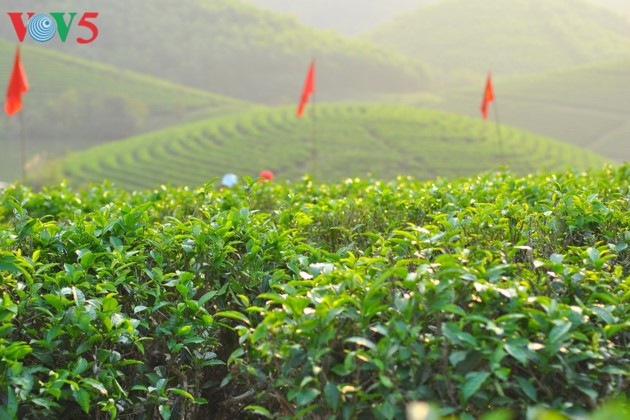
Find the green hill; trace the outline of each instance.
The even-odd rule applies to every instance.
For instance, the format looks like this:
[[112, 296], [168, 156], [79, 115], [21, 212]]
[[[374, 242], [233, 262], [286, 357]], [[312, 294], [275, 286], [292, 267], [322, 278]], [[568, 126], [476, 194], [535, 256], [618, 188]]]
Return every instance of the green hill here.
[[[99, 39], [90, 45], [78, 46], [74, 43], [49, 45], [77, 54], [193, 87], [233, 97], [273, 103], [293, 103], [297, 101], [311, 57], [318, 58], [318, 94], [321, 100], [353, 99], [372, 97], [377, 94], [424, 88], [426, 81], [423, 68], [414, 61], [403, 55], [375, 45], [366, 40], [350, 39], [329, 31], [316, 30], [301, 24], [297, 19], [278, 15], [235, 0], [192, 0], [175, 4], [172, 0], [109, 0], [95, 3], [88, 9], [98, 11]], [[11, 39], [16, 39], [11, 28], [5, 27], [1, 32]], [[55, 10], [72, 3], [68, 0], [55, 2]], [[34, 2], [42, 10], [51, 9], [46, 1]]]
[[414, 13], [399, 17], [368, 34], [369, 39], [383, 45], [396, 48], [436, 68], [436, 77], [450, 82], [475, 80], [490, 69], [501, 75], [513, 75], [527, 73], [540, 73], [581, 64], [626, 58], [630, 55], [630, 23], [621, 17], [609, 11], [580, 0], [445, 0], [435, 5], [421, 8]]
[[474, 119], [443, 112], [396, 105], [326, 105], [318, 107], [317, 127], [314, 131], [311, 118], [296, 119], [293, 108], [259, 109], [174, 128], [96, 147], [65, 159], [62, 164], [63, 175], [72, 183], [80, 184], [107, 179], [127, 188], [142, 189], [164, 184], [199, 186], [209, 179], [231, 171], [239, 175], [256, 176], [261, 169], [272, 169], [280, 179], [296, 179], [313, 170], [312, 135], [316, 132], [318, 147], [318, 180], [337, 180], [370, 174], [380, 178], [392, 178], [401, 174], [423, 179], [470, 175], [507, 163], [516, 173], [528, 173], [543, 169], [549, 170], [571, 165], [580, 169], [602, 165], [606, 160], [590, 152], [513, 128], [503, 127], [501, 132], [503, 145], [499, 145], [495, 128]]
[[[22, 49], [22, 59], [31, 90], [23, 96], [28, 158], [33, 164], [40, 161], [50, 154], [59, 155], [70, 149], [88, 148], [97, 144], [205, 116], [227, 112], [242, 108], [244, 103], [202, 91], [82, 59], [47, 48], [25, 45]], [[0, 128], [5, 132], [0, 159], [0, 180], [8, 181], [18, 178], [20, 174], [19, 124], [17, 116], [9, 119], [5, 117], [0, 119]], [[15, 44], [0, 40], [0, 56], [6, 58], [0, 62], [0, 80], [8, 80], [13, 64]]]
[[375, 0], [327, 0], [307, 1], [285, 0], [245, 0], [249, 3], [278, 12], [290, 14], [299, 18], [308, 25], [321, 28], [333, 29], [346, 34], [356, 34], [370, 29], [379, 24], [383, 23], [397, 15], [413, 10], [419, 6], [438, 2], [440, 0], [397, 0], [393, 1]]
[[608, 8], [626, 17], [630, 17], [630, 3], [626, 0], [589, 0], [594, 4]]
[[[530, 76], [507, 80], [495, 79], [495, 91], [501, 121], [528, 130], [543, 134], [596, 152], [616, 161], [630, 161], [630, 95], [625, 87], [630, 85], [630, 61], [608, 63], [584, 66], [552, 73], [542, 76]], [[426, 94], [415, 100], [408, 100], [403, 102], [434, 107], [449, 111], [478, 117], [484, 80], [479, 80], [478, 87], [448, 92], [441, 100], [426, 100]]]

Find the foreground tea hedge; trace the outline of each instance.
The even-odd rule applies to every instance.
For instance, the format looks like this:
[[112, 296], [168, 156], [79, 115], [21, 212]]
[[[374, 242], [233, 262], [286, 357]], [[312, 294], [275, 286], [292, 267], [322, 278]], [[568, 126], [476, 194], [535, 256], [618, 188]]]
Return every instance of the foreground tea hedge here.
[[573, 416], [595, 411], [609, 400], [622, 399], [596, 413], [594, 419], [628, 415], [622, 400], [629, 395], [630, 357], [630, 166], [587, 174], [570, 172], [521, 178], [502, 172], [462, 180], [421, 183], [401, 178], [392, 183], [352, 180], [332, 185], [316, 185], [308, 180], [291, 186], [247, 182], [232, 190], [216, 190], [212, 184], [196, 190], [162, 188], [132, 195], [105, 183], [77, 193], [62, 185], [37, 193], [16, 185], [0, 194], [0, 399], [0, 418], [232, 418], [245, 415], [296, 418], [401, 418], [409, 402], [428, 401], [442, 414], [474, 419], [499, 407], [510, 410], [496, 415], [506, 419], [513, 415], [544, 419], [546, 408]]

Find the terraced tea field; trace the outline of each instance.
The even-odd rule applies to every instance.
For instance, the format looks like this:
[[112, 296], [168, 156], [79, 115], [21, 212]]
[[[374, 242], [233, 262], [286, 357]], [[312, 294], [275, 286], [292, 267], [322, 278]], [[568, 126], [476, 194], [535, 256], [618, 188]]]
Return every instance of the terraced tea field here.
[[[199, 117], [228, 112], [245, 107], [245, 102], [182, 86], [159, 79], [72, 56], [41, 47], [24, 45], [22, 49], [22, 59], [31, 90], [23, 97], [29, 161], [37, 154], [43, 159], [49, 154], [63, 155], [67, 150], [84, 149], [104, 141], [128, 136], [143, 130], [153, 130]], [[5, 132], [0, 141], [0, 180], [7, 181], [19, 178], [20, 168], [19, 123], [17, 118], [0, 119], [0, 128]], [[12, 67], [16, 44], [0, 40], [0, 56], [5, 58], [0, 63], [0, 80], [8, 80]], [[123, 126], [133, 120], [142, 127], [131, 127], [127, 131]], [[113, 133], [126, 133], [118, 137]], [[129, 117], [121, 123], [121, 117]], [[112, 131], [112, 136], [108, 136], [108, 131]]]
[[[62, 162], [63, 175], [73, 184], [82, 184], [107, 179], [129, 189], [151, 188], [161, 184], [198, 186], [229, 171], [239, 175], [255, 176], [262, 169], [272, 169], [280, 179], [295, 179], [317, 170], [317, 180], [340, 180], [345, 178], [370, 175], [389, 180], [400, 174], [423, 179], [466, 176], [506, 164], [516, 173], [522, 174], [571, 166], [577, 169], [602, 166], [607, 160], [595, 154], [534, 134], [507, 127], [501, 127], [502, 143], [498, 141], [495, 126], [475, 119], [437, 111], [397, 105], [357, 105], [325, 105], [317, 107], [317, 125], [314, 130], [311, 114], [301, 120], [294, 116], [295, 108], [258, 109], [173, 128], [99, 146], [71, 156]], [[313, 134], [317, 137], [317, 169], [313, 165]]]
[[[102, 94], [123, 94], [131, 98], [141, 100], [153, 111], [172, 112], [174, 104], [188, 110], [219, 106], [233, 105], [242, 102], [217, 95], [201, 90], [186, 87], [157, 78], [121, 69], [94, 61], [86, 60], [67, 54], [36, 46], [24, 45], [22, 49], [22, 58], [31, 88], [28, 94], [24, 96], [24, 103], [32, 107], [47, 101], [52, 101], [65, 91], [70, 89], [95, 95]], [[0, 56], [5, 58], [0, 64], [0, 78], [7, 81], [12, 68], [15, 43], [0, 40]]]
[[[626, 87], [630, 85], [630, 60], [603, 64], [585, 66], [541, 76], [534, 76], [507, 80], [498, 78], [495, 82], [495, 91], [501, 121], [508, 124], [558, 139], [562, 141], [595, 151], [609, 158], [620, 162], [630, 160], [630, 93]], [[403, 98], [399, 98], [400, 102], [411, 104], [432, 106], [451, 112], [478, 117], [483, 85], [482, 80], [478, 87], [448, 92], [439, 100], [420, 96]], [[494, 121], [494, 113], [490, 116]]]

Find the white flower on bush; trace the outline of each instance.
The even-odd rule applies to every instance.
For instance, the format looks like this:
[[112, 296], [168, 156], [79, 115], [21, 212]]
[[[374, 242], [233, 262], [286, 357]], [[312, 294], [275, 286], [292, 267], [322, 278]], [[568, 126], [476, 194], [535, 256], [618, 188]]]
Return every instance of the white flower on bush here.
[[331, 263], [314, 263], [309, 266], [308, 270], [310, 274], [314, 277], [324, 274], [323, 275], [329, 274], [336, 269], [335, 265]]

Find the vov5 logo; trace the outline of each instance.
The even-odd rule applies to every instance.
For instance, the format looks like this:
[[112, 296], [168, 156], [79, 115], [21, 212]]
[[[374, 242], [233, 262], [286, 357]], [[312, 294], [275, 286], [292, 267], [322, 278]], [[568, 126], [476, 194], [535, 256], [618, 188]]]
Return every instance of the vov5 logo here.
[[[27, 32], [32, 39], [38, 42], [45, 42], [50, 41], [57, 33], [61, 42], [66, 42], [71, 28], [77, 17], [77, 12], [53, 12], [46, 14], [25, 13], [27, 20], [25, 21], [23, 12], [7, 12], [13, 25], [16, 34], [19, 41], [23, 42]], [[76, 42], [80, 44], [88, 44], [96, 40], [99, 34], [98, 26], [93, 22], [98, 16], [98, 12], [85, 12], [80, 18], [76, 26], [83, 28], [86, 37], [77, 37]]]

